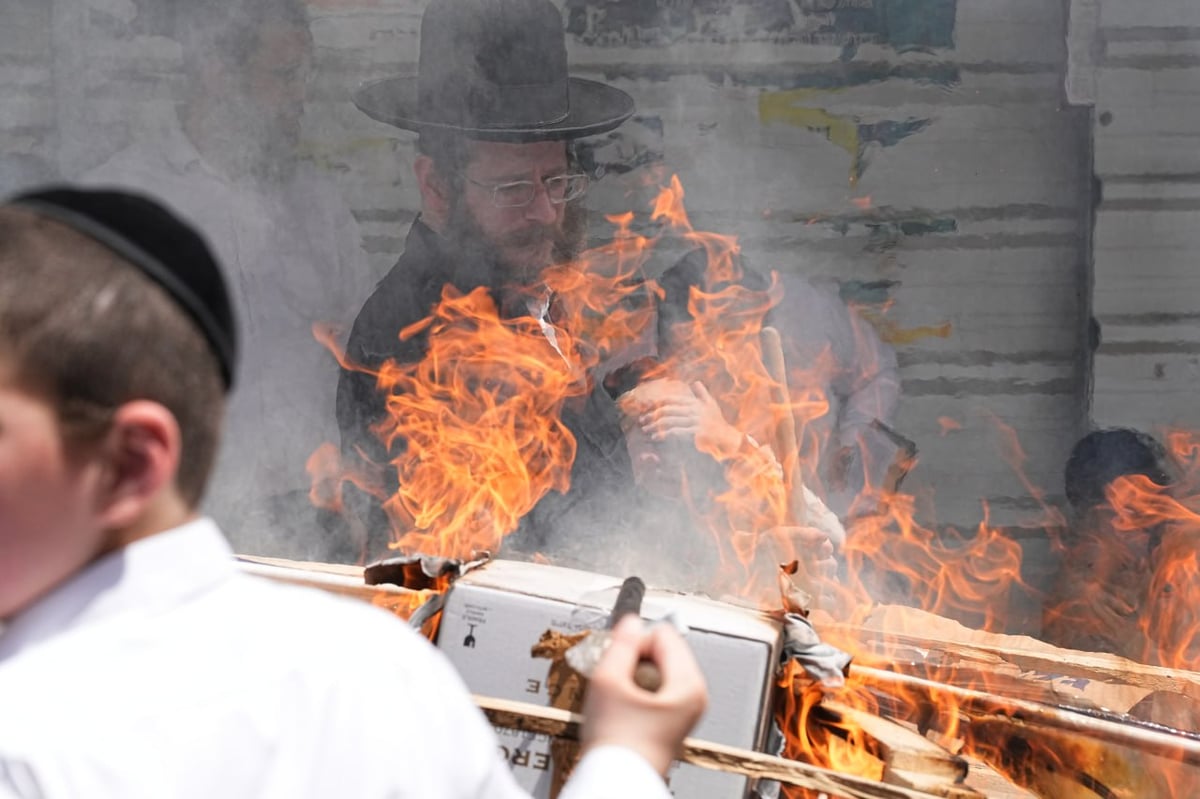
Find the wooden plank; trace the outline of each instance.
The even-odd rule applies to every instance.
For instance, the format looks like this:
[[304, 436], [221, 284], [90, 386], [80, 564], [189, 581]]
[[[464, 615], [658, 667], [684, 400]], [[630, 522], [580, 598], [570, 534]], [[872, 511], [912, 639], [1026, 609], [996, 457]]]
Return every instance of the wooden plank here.
[[881, 712], [919, 716], [934, 729], [953, 730], [963, 739], [966, 753], [985, 761], [1012, 781], [1041, 796], [1056, 799], [1091, 799], [1120, 796], [1153, 799], [1195, 795], [1200, 786], [1200, 739], [1149, 725], [1126, 723], [966, 689], [859, 666], [850, 674], [876, 691], [882, 691], [903, 700], [880, 703]]
[[1014, 784], [986, 763], [973, 758], [968, 757], [969, 769], [966, 784], [976, 789], [990, 799], [1037, 799], [1036, 795]]
[[825, 637], [849, 636], [865, 643], [877, 643], [886, 646], [907, 646], [984, 664], [1002, 661], [1026, 670], [1137, 687], [1146, 691], [1166, 691], [1200, 699], [1200, 673], [1143, 664], [1113, 655], [1064, 649], [1029, 637], [998, 634], [971, 629], [951, 620], [916, 609], [891, 606], [878, 609], [868, 622], [868, 626], [825, 625], [819, 631]]
[[237, 560], [244, 563], [287, 569], [293, 569], [322, 574], [338, 575], [357, 579], [359, 583], [363, 583], [364, 568], [362, 566], [308, 561], [299, 561], [281, 558], [238, 554]]
[[[894, 662], [890, 668], [900, 673], [933, 679], [953, 685], [977, 688], [1006, 698], [1027, 700], [1053, 706], [1094, 710], [1099, 707], [1085, 696], [1068, 694], [1058, 690], [1054, 684], [1032, 680], [1020, 673], [1009, 673], [1001, 669], [981, 664], [957, 664], [930, 668], [927, 664]], [[1013, 671], [1017, 672], [1017, 667], [1012, 667]]]
[[1003, 773], [1039, 796], [1055, 799], [1090, 799], [1114, 797], [1136, 797], [1140, 799], [1172, 799], [1195, 796], [1199, 784], [1196, 770], [1179, 763], [1073, 733], [1048, 729], [1005, 716], [971, 719], [968, 733], [973, 750]]
[[[915, 789], [875, 782], [861, 777], [841, 773], [799, 762], [739, 748], [688, 738], [684, 743], [680, 761], [701, 767], [761, 779], [768, 779], [848, 799], [932, 799], [939, 795]], [[476, 695], [473, 699], [494, 725], [526, 732], [578, 739], [582, 722], [580, 715], [558, 709]]]
[[882, 782], [920, 790], [950, 799], [983, 799], [984, 795], [963, 783], [968, 771], [968, 762], [926, 738], [916, 731], [893, 720], [866, 712], [826, 697], [812, 712], [812, 722], [824, 728], [829, 734], [842, 737], [848, 729], [858, 733], [853, 737], [866, 752], [880, 761]]
[[279, 559], [238, 556], [238, 567], [244, 573], [278, 582], [317, 589], [367, 602], [406, 618], [428, 599], [428, 592], [419, 592], [392, 585], [367, 585], [363, 583], [362, 568], [330, 564], [304, 563]]
[[949, 783], [961, 782], [968, 773], [968, 763], [917, 732], [889, 719], [866, 712], [834, 700], [824, 699], [816, 709], [818, 724], [851, 725], [863, 733], [867, 749], [885, 763], [884, 778], [887, 782], [888, 771], [915, 772]]
[[905, 771], [889, 769], [884, 772], [884, 781], [896, 785], [923, 791], [948, 799], [988, 799], [987, 795], [981, 793], [974, 788], [965, 784], [945, 783], [939, 777], [927, 775], [916, 771]]
[[1154, 726], [1119, 722], [1024, 700], [1012, 699], [914, 677], [862, 666], [854, 666], [851, 676], [874, 688], [903, 695], [911, 701], [920, 700], [933, 708], [945, 708], [952, 703], [958, 713], [972, 720], [1008, 720], [1028, 728], [1051, 730], [1068, 733], [1193, 766], [1200, 767], [1200, 738], [1182, 735]]

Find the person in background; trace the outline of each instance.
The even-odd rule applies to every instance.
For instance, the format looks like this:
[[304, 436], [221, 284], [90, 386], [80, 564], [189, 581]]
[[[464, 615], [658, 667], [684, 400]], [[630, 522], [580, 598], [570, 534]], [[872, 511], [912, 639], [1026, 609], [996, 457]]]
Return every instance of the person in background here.
[[[634, 112], [633, 100], [627, 93], [602, 83], [569, 76], [561, 12], [548, 0], [439, 0], [428, 5], [421, 22], [418, 73], [371, 82], [355, 94], [355, 104], [369, 117], [417, 134], [418, 157], [412, 166], [423, 206], [407, 237], [404, 253], [363, 306], [349, 334], [347, 360], [368, 370], [344, 369], [337, 386], [337, 416], [344, 460], [384, 465], [401, 454], [407, 442], [395, 441], [386, 449], [373, 429], [386, 414], [386, 398], [370, 371], [389, 359], [405, 365], [420, 362], [429, 348], [425, 332], [400, 338], [400, 331], [430, 315], [447, 285], [463, 293], [484, 287], [506, 320], [534, 318], [553, 344], [552, 299], [535, 291], [544, 269], [573, 255], [580, 244], [582, 204], [590, 179], [574, 164], [571, 141], [617, 128]], [[541, 552], [564, 564], [569, 552], [584, 555], [575, 565], [598, 567], [589, 557], [630, 549], [639, 529], [630, 503], [635, 487], [616, 408], [597, 380], [594, 388], [562, 410], [562, 419], [577, 444], [567, 492], [551, 491], [541, 498], [504, 542], [507, 555]], [[375, 499], [362, 497], [356, 512], [377, 537], [389, 529]], [[386, 542], [378, 539], [367, 548], [378, 555]], [[390, 470], [388, 490], [395, 491], [396, 474]]]
[[1106, 652], [1136, 659], [1143, 659], [1146, 648], [1145, 613], [1155, 551], [1160, 537], [1159, 529], [1121, 530], [1114, 525], [1115, 512], [1110, 503], [1109, 490], [1119, 478], [1142, 475], [1158, 486], [1170, 486], [1174, 481], [1172, 465], [1163, 445], [1154, 437], [1132, 429], [1119, 428], [1095, 431], [1083, 437], [1072, 449], [1065, 468], [1065, 493], [1072, 509], [1064, 545], [1062, 567], [1043, 609], [1043, 639], [1062, 647], [1089, 651]]
[[[834, 289], [793, 274], [764, 275], [740, 257], [736, 259], [737, 287], [760, 300], [765, 310], [756, 321], [779, 330], [792, 399], [798, 409], [795, 420], [805, 482], [816, 501], [849, 527], [856, 517], [876, 512], [879, 492], [896, 488], [888, 480], [888, 470], [896, 461], [903, 439], [890, 428], [899, 401], [900, 383], [895, 351], [880, 339], [872, 324], [847, 305]], [[696, 251], [676, 262], [656, 279], [667, 295], [659, 306], [658, 340], [669, 349], [679, 349], [670, 342], [669, 327], [693, 320], [688, 305], [690, 289], [695, 288], [707, 296], [731, 289], [728, 281], [714, 287], [702, 251]], [[724, 323], [718, 317], [704, 323]], [[826, 406], [819, 412], [811, 412], [818, 405]]]
[[318, 531], [320, 519], [307, 498], [311, 482], [304, 466], [320, 444], [338, 439], [332, 415], [337, 362], [313, 336], [314, 323], [336, 323], [346, 328], [374, 280], [362, 249], [359, 229], [338, 188], [301, 156], [301, 127], [307, 83], [312, 70], [313, 44], [304, 0], [195, 0], [185, 3], [150, 0], [141, 8], [156, 11], [155, 28], [179, 43], [181, 79], [176, 112], [142, 125], [130, 145], [78, 178], [85, 185], [130, 187], [160, 195], [204, 226], [230, 273], [237, 316], [246, 335], [239, 387], [230, 399], [228, 446], [219, 454], [219, 467], [205, 507], [216, 519], [233, 523], [233, 539], [240, 552], [318, 560], [336, 557], [336, 542]]
[[[656, 282], [661, 292], [656, 307], [654, 355], [618, 370], [606, 381], [611, 392], [628, 398], [618, 403], [634, 411], [640, 439], [658, 443], [638, 447], [644, 461], [653, 459], [657, 472], [672, 471], [673, 482], [684, 488], [688, 512], [711, 516], [712, 498], [721, 497], [721, 528], [734, 537], [761, 532], [759, 583], [776, 585], [776, 564], [798, 558], [812, 576], [828, 582], [836, 577], [838, 566], [835, 556], [847, 534], [836, 516], [807, 485], [802, 489], [804, 524], [786, 525], [778, 515], [785, 505], [782, 466], [769, 444], [776, 437], [772, 418], [760, 408], [733, 407], [717, 398], [731, 397], [739, 405], [754, 405], [755, 396], [738, 392], [737, 385], [750, 385], [745, 376], [731, 375], [726, 361], [739, 346], [736, 328], [744, 324], [756, 334], [761, 325], [774, 323], [768, 279], [737, 264], [738, 278], [717, 280], [708, 275], [708, 259], [703, 251], [694, 251], [666, 271]], [[734, 560], [728, 552], [721, 559]]]
[[[440, 0], [429, 5], [421, 21], [418, 75], [385, 79], [364, 86], [354, 101], [370, 117], [418, 134], [415, 173], [423, 208], [409, 233], [404, 254], [362, 308], [351, 333], [346, 355], [355, 368], [344, 369], [338, 387], [338, 417], [345, 460], [387, 464], [403, 452], [404, 440], [384, 448], [376, 431], [386, 415], [386, 394], [380, 391], [373, 371], [388, 360], [406, 364], [418, 363], [428, 353], [428, 335], [408, 328], [428, 316], [448, 286], [464, 294], [482, 286], [493, 298], [503, 318], [535, 318], [555, 348], [555, 299], [540, 283], [545, 269], [577, 255], [585, 229], [582, 199], [590, 178], [579, 166], [571, 142], [617, 129], [634, 113], [632, 97], [614, 87], [569, 76], [561, 13], [549, 0]], [[561, 417], [576, 445], [568, 490], [546, 492], [502, 544], [504, 556], [541, 554], [560, 564], [619, 574], [636, 563], [642, 576], [692, 591], [710, 587], [691, 566], [712, 557], [713, 543], [706, 540], [707, 553], [675, 547], [683, 537], [697, 537], [690, 524], [672, 527], [681, 537], [667, 535], [662, 522], [675, 514], [650, 504], [637, 482], [616, 398], [604, 389], [605, 369], [616, 369], [620, 360], [606, 357], [587, 377], [591, 382], [584, 401], [564, 403]], [[677, 565], [676, 575], [645, 573], [645, 562]], [[388, 529], [380, 512], [366, 529]], [[823, 553], [825, 535], [808, 547]]]
[[802, 457], [809, 486], [850, 527], [856, 517], [878, 512], [878, 492], [895, 490], [888, 473], [907, 441], [891, 430], [900, 397], [901, 384], [896, 354], [892, 346], [883, 341], [873, 325], [843, 299], [836, 287], [792, 274], [780, 274], [781, 301], [768, 313], [770, 323], [780, 331], [793, 397], [801, 401], [816, 393], [829, 403], [828, 411], [816, 419], [797, 420]]
[[[219, 443], [226, 399], [235, 379], [240, 344], [228, 289], [207, 241], [189, 224], [153, 199], [125, 192], [56, 187], [26, 193], [0, 206], [0, 711], [0, 797], [22, 799], [161, 797], [363, 797], [464, 799], [522, 797], [482, 715], [442, 655], [395, 617], [364, 603], [240, 574], [218, 525], [198, 513]], [[663, 776], [706, 704], [704, 681], [684, 641], [665, 625], [645, 633], [636, 619], [625, 620], [593, 677], [584, 708], [584, 753], [563, 798], [669, 797]], [[656, 662], [665, 682], [655, 694], [636, 687], [632, 674], [640, 658]]]

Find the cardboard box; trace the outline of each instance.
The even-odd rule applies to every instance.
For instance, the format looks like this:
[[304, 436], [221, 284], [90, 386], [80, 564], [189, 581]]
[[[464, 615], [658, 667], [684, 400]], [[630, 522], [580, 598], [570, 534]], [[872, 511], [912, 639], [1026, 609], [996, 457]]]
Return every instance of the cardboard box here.
[[[549, 706], [545, 682], [550, 662], [532, 657], [529, 651], [547, 629], [570, 632], [603, 627], [622, 581], [618, 578], [546, 565], [508, 561], [495, 561], [460, 578], [449, 592], [437, 642], [474, 693]], [[692, 735], [705, 740], [752, 749], [761, 748], [769, 721], [769, 702], [780, 646], [780, 628], [775, 622], [754, 611], [711, 600], [650, 589], [646, 593], [641, 616], [652, 621], [673, 613], [689, 627], [688, 640], [709, 685], [710, 706]], [[539, 799], [548, 795], [551, 778], [550, 741], [546, 736], [497, 729], [502, 748], [522, 787]], [[671, 790], [676, 796], [712, 799], [742, 799], [749, 793], [749, 779], [679, 764], [670, 775]]]

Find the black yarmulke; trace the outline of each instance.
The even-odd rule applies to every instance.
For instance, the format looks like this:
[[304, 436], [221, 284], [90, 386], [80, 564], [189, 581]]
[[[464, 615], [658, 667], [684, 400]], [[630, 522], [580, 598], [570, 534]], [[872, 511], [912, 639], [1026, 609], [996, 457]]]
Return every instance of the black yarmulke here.
[[200, 232], [159, 202], [148, 197], [116, 189], [96, 190], [57, 186], [22, 194], [13, 199], [13, 203], [62, 223], [106, 246], [138, 268], [166, 290], [200, 327], [217, 357], [227, 389], [232, 386], [237, 354], [237, 339], [234, 313], [220, 267], [210, 247]]

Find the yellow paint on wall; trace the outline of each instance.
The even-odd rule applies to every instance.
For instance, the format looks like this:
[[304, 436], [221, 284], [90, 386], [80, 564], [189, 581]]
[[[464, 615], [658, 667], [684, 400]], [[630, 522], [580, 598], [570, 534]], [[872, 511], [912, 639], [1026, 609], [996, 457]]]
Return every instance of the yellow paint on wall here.
[[764, 92], [759, 95], [759, 116], [762, 123], [785, 123], [820, 134], [851, 156], [850, 182], [853, 186], [857, 181], [861, 148], [858, 120], [851, 117], [839, 117], [822, 108], [803, 105], [831, 92], [820, 89], [796, 89], [773, 92]]
[[923, 339], [936, 338], [949, 338], [952, 333], [952, 325], [949, 321], [936, 325], [930, 325], [904, 328], [891, 323], [885, 324], [880, 332], [881, 338], [889, 344], [910, 344]]

